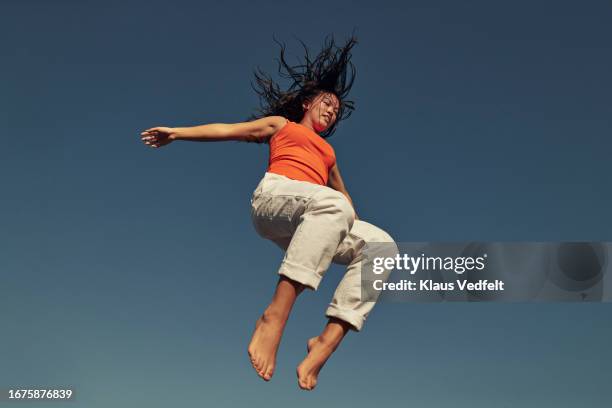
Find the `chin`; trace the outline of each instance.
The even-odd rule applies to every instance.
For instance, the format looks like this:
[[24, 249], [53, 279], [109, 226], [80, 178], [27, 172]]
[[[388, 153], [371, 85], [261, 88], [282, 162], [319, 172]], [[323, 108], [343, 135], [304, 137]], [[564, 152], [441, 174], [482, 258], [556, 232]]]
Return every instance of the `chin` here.
[[327, 123], [318, 123], [316, 127], [315, 128], [318, 133], [324, 132], [325, 131], [331, 127], [326, 124]]

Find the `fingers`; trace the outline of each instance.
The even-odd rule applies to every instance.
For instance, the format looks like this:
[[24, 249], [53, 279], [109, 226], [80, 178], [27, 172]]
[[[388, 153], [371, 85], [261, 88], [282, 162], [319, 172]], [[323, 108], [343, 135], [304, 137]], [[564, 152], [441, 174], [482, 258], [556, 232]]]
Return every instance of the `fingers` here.
[[141, 132], [141, 140], [146, 143], [148, 144], [151, 142], [155, 142], [159, 141], [159, 136], [158, 128], [151, 128]]
[[151, 144], [156, 143], [158, 142], [158, 138], [154, 136], [141, 136], [141, 141], [142, 141], [146, 144]]
[[154, 127], [148, 129], [141, 132], [141, 139], [145, 144], [151, 146], [149, 147], [157, 148], [167, 144], [165, 130], [168, 128], [158, 127]]
[[145, 144], [150, 146], [153, 147], [159, 147], [161, 144], [161, 142], [157, 137], [153, 136], [142, 136], [141, 139]]
[[149, 146], [152, 147], [159, 147], [163, 145], [164, 144], [157, 141], [145, 141], [144, 143]]
[[141, 136], [157, 136], [163, 133], [163, 129], [160, 127], [154, 127], [141, 132]]

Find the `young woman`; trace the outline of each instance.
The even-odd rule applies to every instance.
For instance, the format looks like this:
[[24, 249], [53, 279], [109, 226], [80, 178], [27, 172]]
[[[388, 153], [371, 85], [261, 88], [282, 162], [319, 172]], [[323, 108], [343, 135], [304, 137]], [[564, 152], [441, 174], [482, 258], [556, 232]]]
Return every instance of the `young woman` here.
[[[354, 80], [355, 71], [350, 52], [356, 41], [353, 37], [339, 48], [331, 37], [316, 58], [311, 58], [305, 46], [305, 64], [290, 66], [286, 61], [282, 44], [279, 62], [279, 73], [293, 82], [285, 92], [266, 74], [257, 70], [255, 89], [261, 97], [262, 106], [254, 121], [232, 124], [210, 124], [192, 127], [153, 127], [141, 133], [142, 142], [156, 149], [177, 140], [192, 141], [236, 141], [270, 143], [270, 157], [267, 170], [253, 194], [251, 214], [255, 229], [261, 236], [274, 242], [286, 252], [278, 272], [280, 276], [271, 302], [256, 323], [248, 351], [252, 365], [264, 380], [269, 381], [274, 372], [276, 355], [285, 325], [295, 301], [304, 288], [316, 290], [331, 262], [347, 265], [347, 270], [335, 293], [326, 313], [329, 320], [321, 334], [307, 341], [308, 354], [296, 369], [300, 388], [310, 390], [315, 387], [319, 371], [350, 329], [359, 332], [375, 302], [361, 300], [361, 266], [365, 242], [394, 242], [383, 230], [358, 218], [340, 173], [333, 147], [325, 140], [333, 133], [338, 122], [348, 117], [353, 109], [353, 103], [346, 98]], [[381, 256], [394, 256], [398, 247], [392, 244], [393, 251]]]

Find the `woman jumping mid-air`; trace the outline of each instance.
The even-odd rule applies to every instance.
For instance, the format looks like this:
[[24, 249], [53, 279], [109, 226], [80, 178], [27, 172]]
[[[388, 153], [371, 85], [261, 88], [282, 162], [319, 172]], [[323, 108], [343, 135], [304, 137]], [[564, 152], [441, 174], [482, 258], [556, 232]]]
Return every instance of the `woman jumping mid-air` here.
[[244, 123], [226, 124], [217, 123], [191, 127], [153, 127], [142, 132], [141, 139], [148, 146], [158, 148], [176, 140], [191, 141], [243, 141], [269, 144], [270, 155], [267, 170], [251, 196], [251, 214], [254, 227], [258, 234], [280, 246], [286, 253], [278, 271], [280, 276], [271, 302], [257, 321], [248, 349], [250, 360], [260, 377], [267, 381], [273, 376], [277, 351], [289, 315], [298, 295], [306, 288], [316, 290], [331, 262], [348, 266], [346, 271], [325, 314], [329, 319], [321, 334], [306, 341], [308, 354], [297, 368], [298, 384], [303, 389], [311, 390], [315, 387], [319, 371], [349, 330], [360, 331], [375, 302], [361, 300], [361, 265], [366, 242], [393, 242], [392, 238], [383, 230], [358, 218], [339, 171], [334, 150], [326, 139], [334, 133], [337, 123], [348, 117], [354, 108], [351, 101], [346, 100], [355, 76], [355, 68], [351, 61], [351, 48], [357, 43], [353, 37], [340, 47], [330, 37], [317, 57], [312, 58], [305, 46], [305, 62], [292, 67], [285, 60], [285, 47], [281, 45], [278, 74], [292, 81], [286, 91], [259, 69], [255, 74], [255, 89], [260, 96], [261, 108], [253, 120]]

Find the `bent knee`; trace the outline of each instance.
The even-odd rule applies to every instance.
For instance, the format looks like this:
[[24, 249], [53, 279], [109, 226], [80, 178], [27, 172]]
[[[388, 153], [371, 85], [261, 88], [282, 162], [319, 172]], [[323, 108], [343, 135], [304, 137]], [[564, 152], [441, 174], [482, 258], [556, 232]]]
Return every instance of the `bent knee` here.
[[351, 228], [355, 220], [356, 213], [350, 202], [348, 200], [343, 194], [335, 190], [329, 188], [324, 190], [317, 196], [313, 198], [313, 207], [318, 208], [326, 212], [333, 214], [335, 218], [341, 219], [347, 222], [349, 230]]
[[376, 250], [387, 254], [387, 256], [395, 256], [395, 254], [399, 253], [399, 248], [397, 244], [393, 238], [384, 230], [369, 223], [369, 228], [367, 228], [367, 234], [364, 234], [366, 242], [383, 244], [385, 245], [375, 245]]
[[341, 197], [338, 200], [337, 206], [341, 212], [342, 216], [348, 220], [350, 226], [352, 226], [355, 220], [356, 213], [353, 207], [345, 196], [340, 193]]
[[384, 230], [372, 224], [362, 220], [360, 220], [359, 229], [359, 233], [364, 240], [370, 242], [395, 243], [395, 240]]
[[395, 243], [395, 240], [385, 231], [379, 228], [378, 227], [375, 236], [376, 242]]

